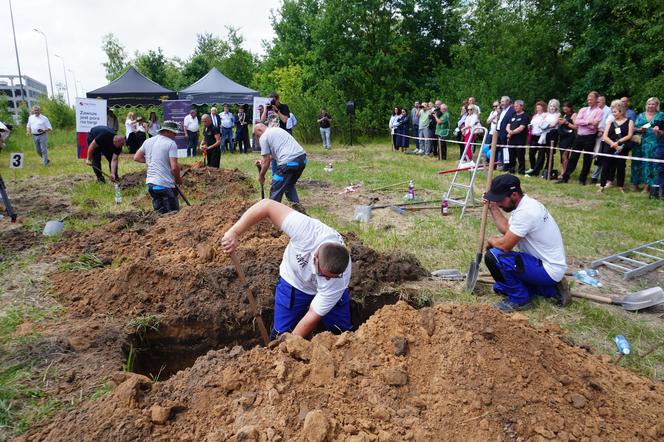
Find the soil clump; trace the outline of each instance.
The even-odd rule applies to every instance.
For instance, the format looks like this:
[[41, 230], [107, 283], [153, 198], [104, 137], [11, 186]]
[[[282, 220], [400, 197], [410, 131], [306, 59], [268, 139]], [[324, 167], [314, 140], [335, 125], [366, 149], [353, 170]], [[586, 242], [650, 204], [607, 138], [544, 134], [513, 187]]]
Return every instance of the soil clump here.
[[311, 342], [287, 334], [268, 347], [243, 351], [241, 347], [212, 351], [165, 382], [154, 382], [145, 376], [123, 373], [113, 375], [113, 392], [57, 417], [52, 423], [36, 429], [22, 440], [63, 440], [74, 434], [82, 440], [180, 440], [281, 441], [498, 440], [661, 440], [664, 436], [664, 388], [610, 363], [609, 356], [597, 356], [570, 344], [548, 328], [536, 328], [522, 315], [507, 316], [489, 307], [442, 304], [418, 311], [402, 302], [382, 308], [354, 333], [316, 335]]

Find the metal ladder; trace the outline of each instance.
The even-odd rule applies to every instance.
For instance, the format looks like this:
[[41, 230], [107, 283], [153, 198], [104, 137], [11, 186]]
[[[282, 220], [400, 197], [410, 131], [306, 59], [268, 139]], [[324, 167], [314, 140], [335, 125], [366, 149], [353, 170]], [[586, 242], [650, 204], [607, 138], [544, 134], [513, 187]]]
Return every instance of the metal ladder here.
[[593, 261], [590, 265], [593, 269], [603, 265], [616, 270], [623, 272], [624, 279], [628, 280], [653, 270], [664, 265], [664, 239], [650, 243], [604, 258]]
[[[461, 220], [464, 215], [467, 205], [474, 206], [474, 184], [479, 165], [480, 167], [487, 161], [482, 161], [482, 143], [480, 143], [475, 161], [475, 167], [465, 171], [456, 171], [453, 177], [448, 191], [444, 196], [447, 200], [449, 204], [453, 204], [462, 207], [460, 218]], [[475, 137], [470, 137], [468, 142], [465, 142], [462, 157], [459, 162], [459, 167], [463, 167], [463, 162], [472, 160], [472, 153], [470, 158], [466, 157], [466, 152], [473, 140], [479, 139], [483, 141], [488, 130], [481, 126], [475, 129]], [[470, 172], [470, 183], [458, 182], [459, 173]], [[481, 134], [481, 138], [477, 137]]]

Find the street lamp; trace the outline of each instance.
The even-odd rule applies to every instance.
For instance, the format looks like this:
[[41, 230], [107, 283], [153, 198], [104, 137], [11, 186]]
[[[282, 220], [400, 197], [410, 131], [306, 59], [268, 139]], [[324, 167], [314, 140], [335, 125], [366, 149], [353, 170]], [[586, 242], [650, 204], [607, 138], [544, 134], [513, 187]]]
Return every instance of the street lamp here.
[[70, 69], [68, 69], [68, 73], [69, 71], [72, 75], [74, 79], [75, 93], [76, 94], [75, 97], [76, 99], [79, 95], [78, 96], [77, 80], [74, 71], [73, 71]]
[[[20, 64], [15, 32], [15, 29], [13, 16], [13, 12], [11, 0], [9, 0], [10, 18], [11, 16], [12, 30], [14, 43], [18, 70], [19, 82], [21, 90], [21, 101], [25, 101], [27, 104], [27, 98], [24, 86], [23, 85], [23, 81]], [[18, 122], [18, 105], [20, 101], [16, 101], [14, 98], [14, 110], [15, 116]], [[12, 79], [12, 96], [14, 96], [13, 81]]]
[[64, 58], [57, 54], [54, 54], [54, 56], [60, 58], [62, 62], [63, 66], [63, 72], [65, 79], [65, 87], [67, 98], [67, 102], [68, 106], [71, 106], [70, 103], [68, 86], [68, 82], [66, 74], [66, 68], [64, 60]]
[[49, 51], [48, 47], [48, 43], [46, 34], [39, 30], [35, 28], [33, 30], [38, 33], [42, 35], [44, 37], [45, 41], [46, 50], [48, 67], [49, 73], [49, 77], [51, 89], [51, 98], [55, 97], [54, 96], [54, 90], [53, 86], [51, 70], [50, 61]]

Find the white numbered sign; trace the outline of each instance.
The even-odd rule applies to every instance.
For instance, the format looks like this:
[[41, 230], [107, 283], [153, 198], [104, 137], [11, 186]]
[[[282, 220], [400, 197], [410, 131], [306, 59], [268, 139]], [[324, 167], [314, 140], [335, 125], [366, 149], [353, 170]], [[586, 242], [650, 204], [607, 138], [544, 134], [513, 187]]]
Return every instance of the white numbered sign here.
[[23, 168], [24, 162], [24, 153], [11, 153], [10, 156], [9, 168], [12, 169], [16, 169]]

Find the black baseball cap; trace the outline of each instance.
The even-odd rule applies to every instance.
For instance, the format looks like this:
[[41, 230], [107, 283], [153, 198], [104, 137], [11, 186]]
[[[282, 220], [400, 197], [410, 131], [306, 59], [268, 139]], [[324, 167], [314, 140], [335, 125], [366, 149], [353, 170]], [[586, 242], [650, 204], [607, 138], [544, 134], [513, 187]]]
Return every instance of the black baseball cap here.
[[487, 200], [496, 202], [515, 192], [521, 192], [520, 181], [518, 177], [510, 174], [504, 174], [493, 179], [491, 185], [490, 190], [483, 196]]

